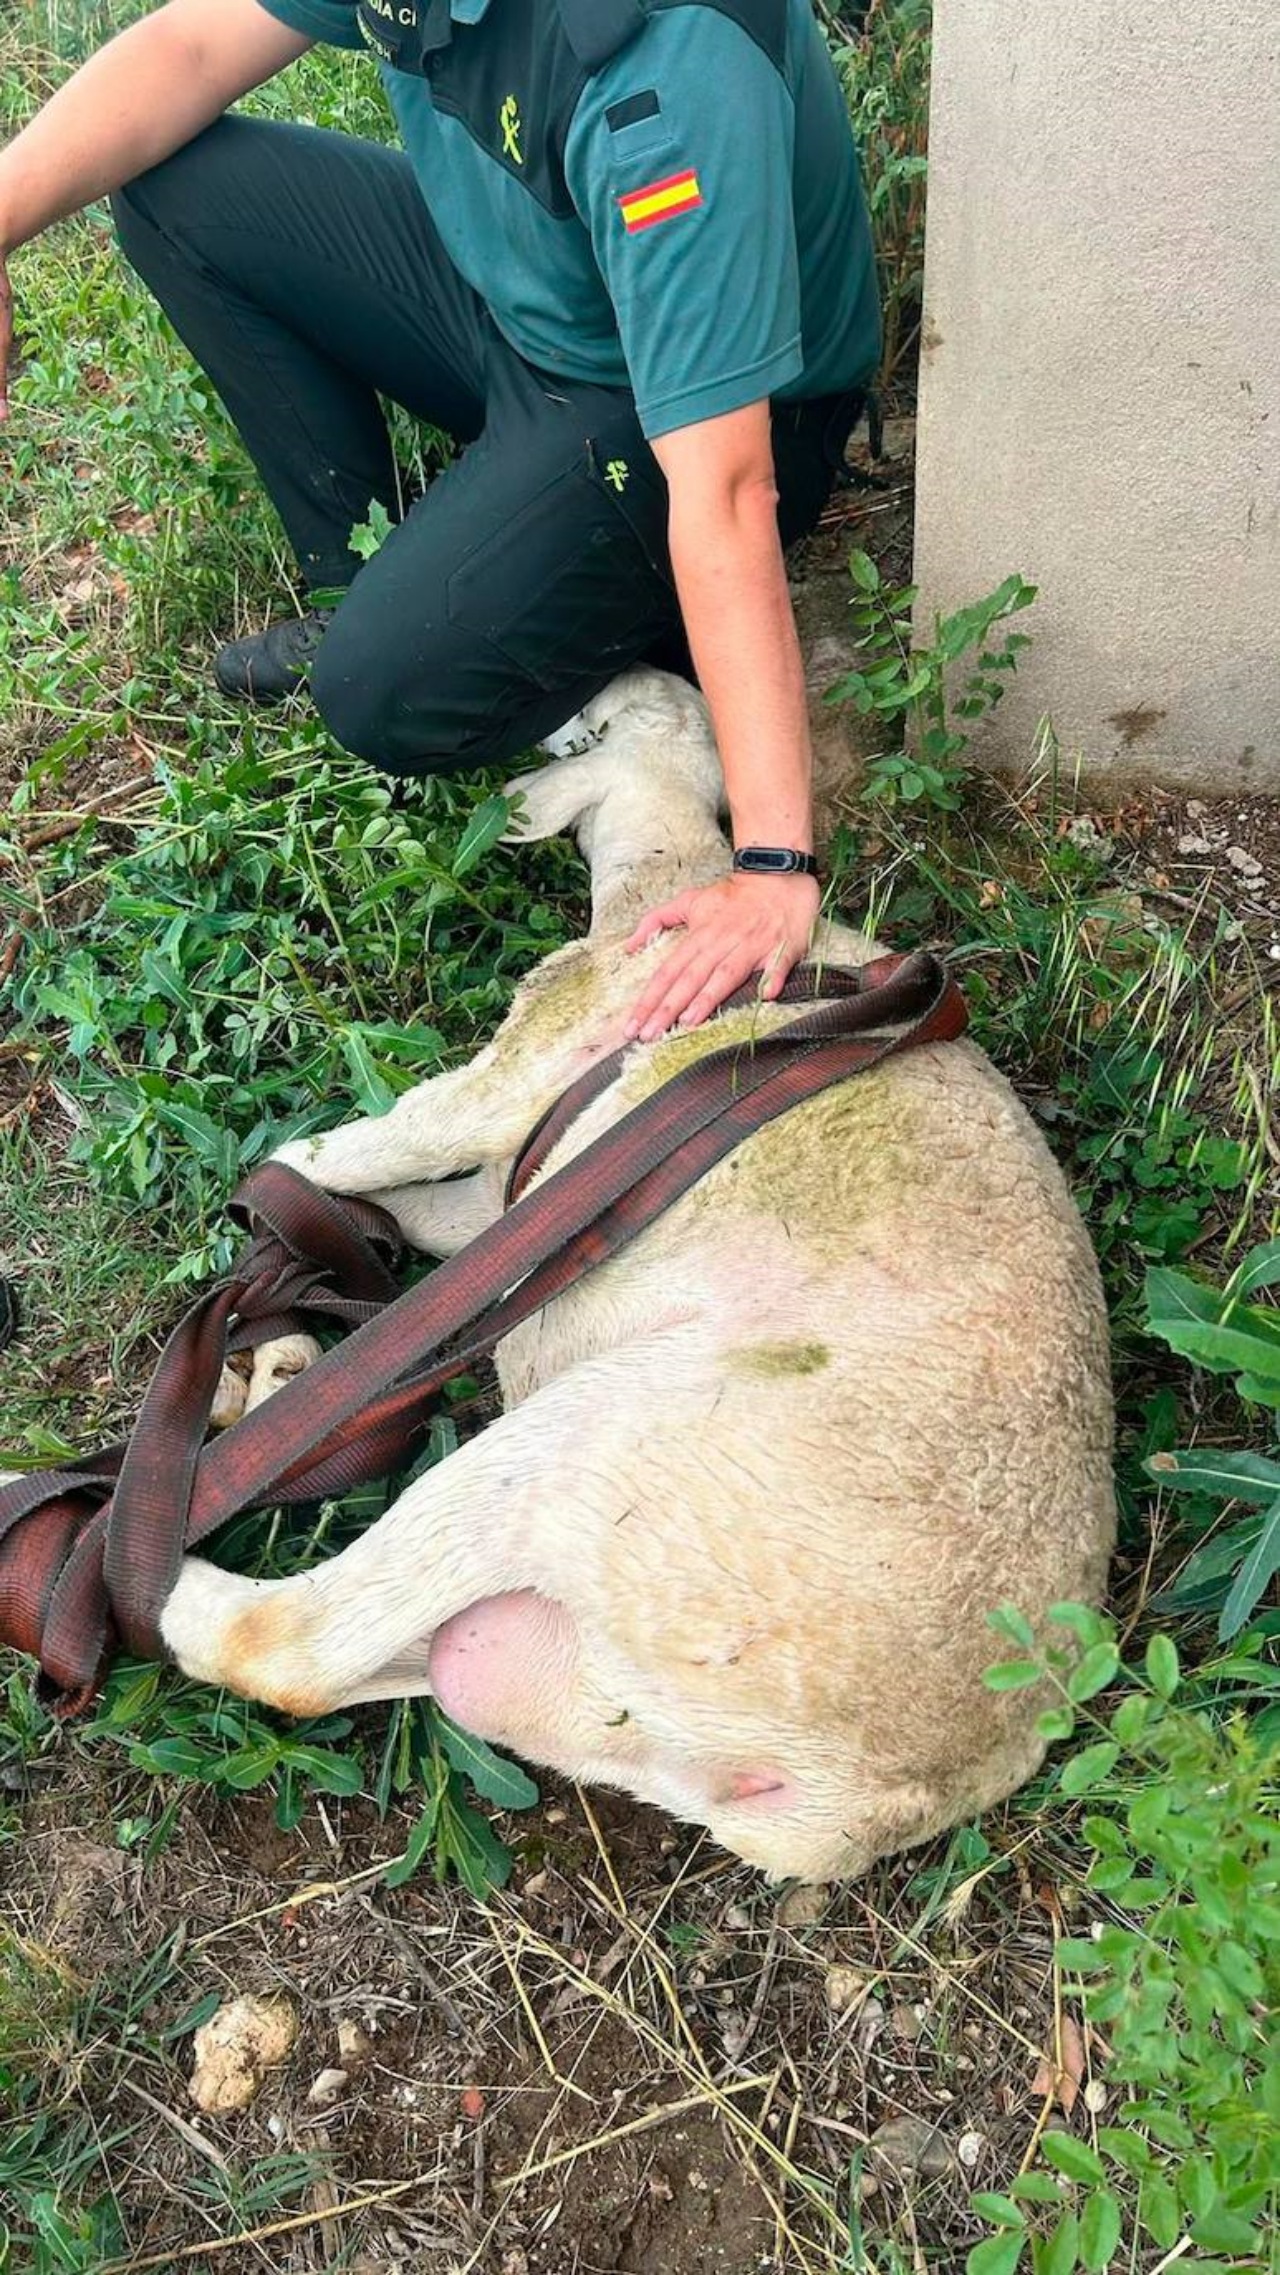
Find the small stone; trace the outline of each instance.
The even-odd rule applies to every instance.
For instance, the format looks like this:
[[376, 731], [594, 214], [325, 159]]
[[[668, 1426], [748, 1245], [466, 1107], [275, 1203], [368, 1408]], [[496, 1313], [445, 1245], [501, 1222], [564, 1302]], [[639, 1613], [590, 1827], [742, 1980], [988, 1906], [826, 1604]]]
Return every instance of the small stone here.
[[1280, 962], [1280, 941], [1269, 943], [1267, 954], [1270, 960]]
[[879, 1999], [868, 1996], [862, 2001], [857, 2023], [857, 2043], [863, 2053], [868, 2052], [883, 2030], [885, 2019], [885, 2008]]
[[1073, 818], [1068, 825], [1066, 834], [1070, 842], [1080, 849], [1101, 854], [1111, 851], [1111, 843], [1092, 816], [1086, 813]]
[[544, 1869], [532, 1874], [524, 1884], [522, 1892], [525, 1898], [537, 1898], [544, 1893], [549, 1884], [549, 1873]]
[[889, 2020], [891, 2033], [897, 2038], [906, 2042], [915, 2042], [922, 2036], [927, 2009], [924, 2005], [901, 2002], [891, 2007]]
[[1100, 2079], [1092, 2079], [1085, 2085], [1082, 2096], [1087, 2109], [1094, 2115], [1101, 2114], [1107, 2106], [1109, 2097], [1105, 2084]]
[[[734, 1903], [727, 1908], [724, 1917], [725, 1928], [737, 1931], [749, 1930], [753, 1924], [751, 1913], [745, 1905]], [[1280, 956], [1280, 946], [1274, 951]]]
[[486, 2107], [484, 2094], [476, 2086], [469, 2086], [460, 2094], [460, 2107], [463, 2115], [470, 2123], [476, 2123], [483, 2117]]
[[941, 2177], [952, 2169], [953, 2161], [951, 2149], [941, 2129], [925, 2120], [914, 2116], [904, 2116], [887, 2121], [872, 2134], [869, 2144], [870, 2150], [890, 2170], [899, 2174], [917, 2173], [923, 2177]]
[[961, 2135], [957, 2144], [957, 2155], [962, 2166], [967, 2170], [972, 2170], [978, 2163], [987, 2145], [984, 2136], [975, 2131], [967, 2131]]
[[835, 1965], [828, 1970], [825, 1980], [825, 1993], [828, 2006], [833, 2013], [843, 2013], [853, 2006], [866, 1990], [866, 1978], [859, 1970], [847, 1965]]
[[1177, 839], [1177, 850], [1180, 855], [1193, 856], [1208, 856], [1211, 851], [1210, 842], [1204, 837], [1194, 834], [1187, 834]]
[[188, 2091], [193, 2102], [207, 2112], [232, 2112], [247, 2109], [260, 2090], [267, 2073], [287, 2061], [298, 2036], [298, 2019], [293, 2005], [282, 1997], [259, 1998], [248, 1994], [223, 2005], [194, 2035], [194, 2068]]
[[725, 2014], [722, 2026], [722, 2045], [726, 2059], [732, 2062], [737, 2061], [745, 2050], [748, 2040], [746, 2021], [740, 2009], [735, 2009]]
[[777, 1917], [780, 1924], [789, 1928], [798, 1928], [817, 1924], [827, 1909], [831, 1896], [830, 1886], [823, 1884], [799, 1883], [783, 1898], [778, 1907]]
[[321, 2108], [330, 2107], [341, 2098], [347, 2087], [349, 2080], [346, 2070], [339, 2068], [327, 2068], [318, 2074], [308, 2091], [307, 2100], [309, 2105]]
[[1262, 864], [1252, 853], [1239, 846], [1229, 846], [1226, 851], [1226, 858], [1230, 865], [1241, 875], [1248, 878], [1256, 877], [1262, 875]]
[[366, 2066], [373, 2054], [373, 2044], [363, 2027], [352, 2018], [344, 2018], [339, 2023], [337, 2033], [339, 2065], [349, 2072], [358, 2070]]
[[1204, 802], [1196, 799], [1188, 800], [1185, 811], [1191, 819], [1198, 819], [1202, 817], [1206, 810]]

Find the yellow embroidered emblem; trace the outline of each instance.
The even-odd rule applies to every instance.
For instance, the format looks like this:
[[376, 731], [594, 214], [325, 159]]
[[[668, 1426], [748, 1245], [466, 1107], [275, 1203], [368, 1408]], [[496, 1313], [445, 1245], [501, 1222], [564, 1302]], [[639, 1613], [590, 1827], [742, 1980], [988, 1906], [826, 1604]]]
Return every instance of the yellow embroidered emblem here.
[[523, 166], [524, 161], [519, 142], [522, 126], [517, 98], [513, 93], [505, 99], [501, 107], [499, 118], [503, 140], [503, 154], [511, 158], [517, 166]]
[[631, 473], [627, 462], [617, 459], [609, 462], [605, 470], [605, 478], [620, 494], [623, 490]]

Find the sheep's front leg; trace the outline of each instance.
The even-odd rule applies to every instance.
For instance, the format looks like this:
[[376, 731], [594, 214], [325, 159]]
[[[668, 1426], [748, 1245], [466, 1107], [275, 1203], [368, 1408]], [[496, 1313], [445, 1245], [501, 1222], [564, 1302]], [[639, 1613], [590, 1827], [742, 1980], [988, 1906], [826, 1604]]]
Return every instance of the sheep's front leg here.
[[535, 1123], [573, 1079], [623, 1041], [626, 1014], [636, 982], [634, 972], [611, 969], [604, 979], [589, 948], [578, 942], [549, 959], [525, 981], [495, 1038], [465, 1066], [428, 1079], [403, 1096], [385, 1115], [353, 1121], [325, 1135], [289, 1143], [275, 1156], [333, 1192], [362, 1194], [442, 1178], [466, 1170], [509, 1161]]
[[[504, 1179], [500, 1168], [485, 1168], [459, 1180], [375, 1190], [369, 1197], [393, 1214], [411, 1247], [440, 1258], [459, 1252], [502, 1214]], [[210, 1429], [217, 1433], [232, 1426], [319, 1358], [321, 1345], [307, 1333], [295, 1333], [263, 1343], [237, 1365], [224, 1364], [210, 1417]]]
[[389, 1211], [412, 1247], [431, 1256], [448, 1257], [462, 1249], [502, 1215], [504, 1182], [503, 1170], [493, 1165], [458, 1180], [375, 1189], [367, 1197]]
[[274, 1156], [331, 1192], [362, 1195], [436, 1178], [510, 1158], [549, 1100], [545, 1085], [533, 1080], [533, 1070], [502, 1060], [495, 1042], [465, 1066], [431, 1078], [407, 1093], [385, 1115], [354, 1120], [328, 1133], [287, 1143]]

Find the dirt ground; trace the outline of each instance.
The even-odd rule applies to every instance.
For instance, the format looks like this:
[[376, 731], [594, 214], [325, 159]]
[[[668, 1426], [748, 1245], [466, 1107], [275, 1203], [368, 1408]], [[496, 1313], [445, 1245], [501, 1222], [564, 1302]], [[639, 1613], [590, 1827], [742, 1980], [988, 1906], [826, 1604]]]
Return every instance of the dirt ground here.
[[[485, 1910], [428, 1882], [390, 1893], [369, 1874], [369, 1859], [395, 1852], [395, 1830], [361, 1806], [326, 1803], [296, 1836], [277, 1833], [267, 1804], [188, 1801], [168, 1849], [147, 1874], [114, 1843], [122, 1790], [99, 1756], [28, 1797], [24, 1847], [7, 1851], [0, 1901], [7, 1924], [50, 1963], [111, 1994], [167, 1956], [154, 1997], [137, 2003], [123, 2037], [82, 2052], [74, 2085], [101, 2114], [152, 2115], [130, 2142], [126, 2183], [130, 2267], [183, 2265], [192, 2176], [292, 2151], [315, 2162], [300, 2226], [217, 2255], [219, 2269], [343, 2264], [369, 2271], [402, 2265], [606, 2275], [838, 2266], [849, 2176], [868, 2232], [904, 2217], [930, 2225], [942, 2201], [994, 2180], [1030, 2137], [1055, 2029], [1047, 1989], [1062, 1903], [1015, 1832], [988, 1875], [952, 1891], [942, 1924], [928, 1919], [927, 1864], [899, 1865], [853, 1891], [777, 1895], [658, 1817], [610, 1797], [552, 1793], [537, 1813], [504, 1824], [520, 1859], [512, 1889]], [[188, 2018], [206, 1996], [250, 1991], [287, 1994], [302, 2020], [295, 2053], [242, 2116], [201, 2118], [187, 2100]], [[321, 2073], [339, 2064], [338, 2029], [357, 2024], [368, 2049], [326, 2109], [308, 2098]], [[209, 2240], [237, 2230], [209, 2206]]]

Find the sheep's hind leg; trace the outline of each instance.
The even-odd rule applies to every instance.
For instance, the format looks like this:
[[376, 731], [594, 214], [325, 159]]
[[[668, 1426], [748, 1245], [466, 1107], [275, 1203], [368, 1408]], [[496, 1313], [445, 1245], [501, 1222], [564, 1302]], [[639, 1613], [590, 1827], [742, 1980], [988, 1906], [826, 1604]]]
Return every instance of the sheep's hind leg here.
[[601, 1414], [616, 1408], [626, 1370], [620, 1357], [613, 1388], [599, 1378], [616, 1370], [593, 1367], [590, 1388], [573, 1372], [544, 1387], [412, 1483], [377, 1524], [330, 1561], [286, 1580], [255, 1581], [224, 1572], [195, 1557], [186, 1559], [162, 1617], [164, 1640], [185, 1671], [301, 1715], [427, 1686], [430, 1640], [448, 1621], [483, 1600], [528, 1591], [570, 1605], [579, 1598], [582, 1546], [618, 1515], [613, 1501], [624, 1489], [608, 1447], [590, 1459]]

